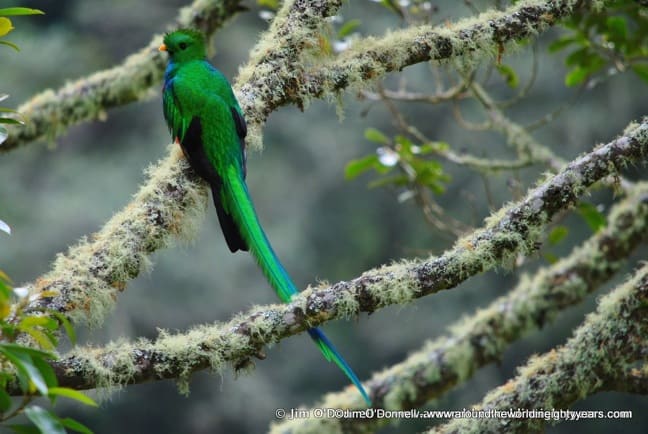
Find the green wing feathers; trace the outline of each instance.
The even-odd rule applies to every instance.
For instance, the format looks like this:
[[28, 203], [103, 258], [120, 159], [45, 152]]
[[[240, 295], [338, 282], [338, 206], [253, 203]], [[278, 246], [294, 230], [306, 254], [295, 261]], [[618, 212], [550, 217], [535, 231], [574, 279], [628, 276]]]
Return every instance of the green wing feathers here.
[[173, 139], [181, 143], [189, 126], [189, 119], [182, 116], [180, 101], [176, 97], [172, 80], [171, 82], [165, 84], [163, 95], [163, 111], [168, 127]]

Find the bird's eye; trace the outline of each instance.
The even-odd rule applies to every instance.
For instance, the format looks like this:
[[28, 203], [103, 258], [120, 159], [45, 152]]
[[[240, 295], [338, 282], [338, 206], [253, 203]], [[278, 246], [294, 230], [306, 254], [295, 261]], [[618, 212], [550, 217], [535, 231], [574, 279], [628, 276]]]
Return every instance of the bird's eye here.
[[179, 45], [179, 47], [182, 51], [183, 50], [187, 48], [187, 44], [185, 42], [181, 42]]

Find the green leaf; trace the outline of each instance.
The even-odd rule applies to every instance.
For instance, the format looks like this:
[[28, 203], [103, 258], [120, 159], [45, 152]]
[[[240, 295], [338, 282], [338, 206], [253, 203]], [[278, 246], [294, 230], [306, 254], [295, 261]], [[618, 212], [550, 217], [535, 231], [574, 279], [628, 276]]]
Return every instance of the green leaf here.
[[559, 51], [565, 48], [569, 45], [575, 43], [575, 38], [571, 36], [566, 36], [553, 41], [548, 47], [548, 51], [552, 53], [555, 52]]
[[[449, 176], [448, 176], [442, 172], [442, 168], [438, 162], [434, 161], [427, 161], [425, 165], [417, 169], [417, 181], [421, 184], [429, 188], [434, 194], [439, 195], [444, 194], [446, 189], [443, 183], [449, 181]], [[439, 165], [438, 169], [435, 165]]]
[[19, 323], [18, 328], [24, 331], [30, 328], [37, 326], [42, 327], [53, 330], [58, 328], [58, 324], [56, 320], [52, 318], [45, 316], [30, 316], [22, 318]]
[[508, 86], [512, 88], [516, 88], [519, 84], [519, 79], [514, 69], [508, 65], [502, 64], [497, 64], [496, 67], [498, 71], [505, 81]]
[[383, 133], [378, 130], [374, 128], [367, 128], [365, 131], [364, 136], [367, 140], [378, 143], [383, 144], [389, 144], [389, 140]]
[[551, 231], [548, 236], [548, 240], [551, 245], [555, 245], [557, 244], [565, 238], [568, 234], [568, 228], [564, 226], [555, 226]]
[[0, 16], [0, 37], [4, 36], [13, 30], [14, 28], [11, 20], [7, 18]]
[[29, 425], [13, 424], [15, 425], [11, 425], [7, 426], [15, 433], [20, 434], [42, 434], [40, 430], [36, 427], [33, 425]]
[[398, 175], [383, 177], [375, 180], [369, 183], [368, 186], [370, 188], [374, 188], [386, 186], [392, 184], [397, 186], [401, 186], [409, 184], [409, 180], [408, 176], [403, 174], [404, 175]]
[[279, 6], [279, 1], [277, 0], [258, 0], [257, 3], [259, 6], [266, 7], [273, 10], [277, 10]]
[[43, 434], [66, 434], [64, 426], [56, 416], [42, 407], [34, 405], [26, 408], [24, 412], [29, 419], [38, 427]]
[[75, 400], [89, 406], [98, 407], [98, 404], [94, 400], [83, 393], [69, 388], [59, 387], [51, 387], [49, 390], [49, 396], [59, 396]]
[[28, 15], [42, 15], [45, 13], [38, 9], [29, 8], [21, 7], [11, 7], [9, 8], [4, 8], [0, 9], [0, 16], [7, 16]]
[[618, 42], [623, 41], [627, 39], [627, 25], [626, 21], [623, 17], [619, 16], [609, 16], [606, 21], [606, 25], [612, 39]]
[[586, 202], [580, 202], [577, 207], [578, 212], [581, 217], [585, 220], [586, 224], [590, 227], [593, 232], [596, 232], [605, 227], [607, 223], [606, 218], [603, 214], [599, 212], [597, 208], [593, 204]]
[[394, 139], [394, 140], [396, 144], [400, 145], [401, 148], [409, 151], [413, 145], [413, 143], [406, 137], [402, 135], [397, 135]]
[[5, 45], [10, 47], [14, 49], [14, 50], [19, 52], [20, 51], [19, 47], [15, 44], [8, 41], [2, 40], [0, 40], [0, 45]]
[[557, 262], [559, 259], [556, 255], [550, 252], [545, 252], [543, 255], [545, 259], [549, 264], [553, 264]]
[[358, 19], [352, 19], [350, 20], [345, 22], [339, 30], [338, 29], [337, 36], [340, 40], [341, 39], [351, 34], [361, 23], [362, 22]]
[[635, 74], [644, 81], [648, 83], [648, 64], [635, 64], [631, 66], [631, 68]]
[[423, 144], [420, 148], [420, 154], [423, 155], [428, 154], [432, 152], [443, 152], [448, 150], [450, 146], [447, 142], [437, 141], [439, 142], [430, 142]]
[[565, 85], [569, 87], [575, 86], [580, 84], [585, 81], [590, 74], [590, 70], [579, 66], [574, 68], [566, 75], [565, 80]]
[[401, 19], [405, 18], [400, 8], [396, 5], [395, 0], [380, 0], [379, 4], [380, 4], [391, 11], [396, 13]]
[[0, 347], [0, 352], [16, 367], [17, 371], [22, 377], [21, 385], [24, 389], [29, 387], [29, 382], [31, 382], [42, 395], [47, 395], [48, 389], [47, 384], [40, 371], [36, 366], [31, 356], [26, 352], [12, 350], [11, 348], [7, 348], [9, 344], [2, 344]]
[[25, 123], [22, 121], [17, 119], [11, 118], [0, 117], [0, 123], [7, 124], [22, 125]]
[[[12, 332], [13, 325], [9, 325], [6, 321], [2, 321], [11, 313], [11, 301], [12, 289], [8, 282], [8, 278], [5, 273], [0, 270], [0, 332], [6, 335], [3, 337], [6, 339], [14, 334]], [[0, 373], [0, 381], [1, 379], [2, 372]]]
[[55, 373], [52, 367], [45, 359], [38, 357], [32, 357], [34, 364], [41, 374], [46, 383], [48, 387], [48, 394], [51, 394], [51, 388], [58, 386], [58, 381]]
[[76, 334], [74, 329], [72, 325], [66, 316], [59, 312], [55, 311], [48, 311], [48, 313], [58, 319], [58, 320], [63, 327], [72, 345], [76, 345]]
[[583, 47], [576, 50], [569, 54], [565, 60], [565, 65], [570, 66], [585, 65], [589, 56], [591, 55], [589, 47]]
[[9, 395], [4, 388], [0, 388], [0, 413], [5, 413], [10, 408], [12, 403]]
[[43, 395], [47, 395], [47, 391], [48, 387], [44, 377], [40, 370], [38, 365], [42, 366], [39, 362], [35, 362], [34, 359], [39, 359], [52, 358], [53, 354], [16, 344], [4, 343], [0, 345], [0, 352], [15, 366], [21, 386], [25, 392], [29, 391], [29, 384], [33, 383], [37, 390]]
[[83, 434], [93, 434], [93, 433], [89, 428], [77, 421], [73, 419], [69, 418], [63, 418], [65, 419], [60, 419], [60, 421], [65, 427], [77, 432], [79, 432]]
[[26, 347], [18, 344], [8, 343], [0, 343], [0, 352], [4, 348], [8, 349], [11, 351], [25, 353], [33, 357], [40, 357], [46, 359], [56, 359], [55, 355], [49, 352], [29, 347]]
[[7, 283], [11, 282], [11, 280], [4, 271], [0, 270], [0, 282], [7, 282]]
[[426, 182], [425, 185], [427, 188], [431, 190], [433, 194], [437, 195], [441, 195], [445, 193], [446, 189], [446, 187], [440, 182], [436, 181], [432, 181], [430, 182]]
[[371, 169], [379, 164], [377, 155], [373, 154], [367, 156], [360, 159], [353, 160], [348, 163], [345, 168], [345, 179], [350, 180], [354, 179], [361, 174]]

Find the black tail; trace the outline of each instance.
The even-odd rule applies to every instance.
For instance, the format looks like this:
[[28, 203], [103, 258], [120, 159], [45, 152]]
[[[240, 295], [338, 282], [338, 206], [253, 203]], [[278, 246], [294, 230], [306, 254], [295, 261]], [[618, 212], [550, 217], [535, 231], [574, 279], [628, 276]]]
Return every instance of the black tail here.
[[217, 213], [221, 228], [228, 246], [232, 253], [238, 251], [236, 250], [248, 251], [249, 249], [231, 215], [226, 212], [221, 203], [220, 196], [220, 187], [217, 185], [212, 185], [212, 192], [214, 203]]

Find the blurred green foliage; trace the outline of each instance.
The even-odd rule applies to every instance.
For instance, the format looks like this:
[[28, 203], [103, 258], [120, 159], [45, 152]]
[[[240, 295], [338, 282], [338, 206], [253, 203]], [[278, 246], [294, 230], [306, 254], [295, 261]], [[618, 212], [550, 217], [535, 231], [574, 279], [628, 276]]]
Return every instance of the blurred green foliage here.
[[[52, 352], [59, 344], [58, 333], [60, 328], [65, 331], [73, 344], [76, 339], [75, 331], [66, 317], [57, 312], [45, 312], [43, 316], [26, 315], [23, 311], [28, 301], [24, 288], [11, 288], [9, 277], [0, 269], [0, 368], [0, 421], [3, 426], [18, 434], [38, 433], [47, 434], [65, 434], [68, 429], [85, 434], [92, 434], [91, 430], [79, 422], [71, 418], [63, 418], [37, 405], [30, 405], [35, 397], [47, 397], [53, 406], [59, 397], [64, 397], [87, 405], [98, 406], [93, 400], [82, 393], [72, 389], [58, 386], [57, 378], [49, 362], [58, 357]], [[0, 8], [0, 37], [3, 37], [14, 29], [12, 21], [7, 16], [44, 14], [41, 10], [21, 7]], [[11, 372], [15, 372], [24, 398], [18, 403], [14, 404], [7, 390], [14, 378]], [[22, 334], [28, 335], [39, 349], [16, 343], [16, 339]], [[23, 413], [32, 424], [19, 424], [6, 422]], [[12, 117], [0, 117], [0, 124], [21, 124], [22, 120]], [[0, 43], [19, 51], [18, 45], [0, 38]], [[10, 227], [0, 219], [0, 230], [10, 235]], [[0, 125], [0, 144], [7, 138], [7, 130]], [[11, 109], [0, 107], [0, 113], [18, 113]], [[0, 101], [6, 99], [9, 95], [0, 95]], [[47, 297], [48, 293], [41, 293], [40, 297]]]
[[[71, 418], [62, 418], [38, 405], [30, 405], [37, 396], [46, 397], [53, 406], [60, 397], [71, 399], [86, 405], [97, 406], [93, 399], [71, 388], [59, 387], [55, 372], [48, 362], [58, 357], [52, 352], [59, 344], [58, 333], [61, 327], [68, 335], [73, 344], [76, 338], [72, 326], [66, 318], [57, 312], [45, 312], [43, 316], [26, 315], [23, 311], [28, 301], [24, 289], [11, 287], [8, 276], [0, 270], [0, 367], [0, 421], [4, 427], [18, 434], [26, 433], [63, 434], [70, 430], [87, 434], [93, 432], [79, 422]], [[23, 396], [22, 400], [13, 403], [7, 390], [14, 378], [11, 372], [15, 372]], [[16, 343], [19, 334], [25, 334], [31, 337], [38, 348]], [[6, 423], [21, 414], [25, 415], [32, 425], [12, 423]], [[39, 295], [46, 297], [47, 293]]]
[[569, 53], [564, 62], [570, 69], [565, 77], [565, 85], [570, 86], [580, 85], [598, 74], [624, 72], [628, 67], [643, 80], [648, 83], [648, 9], [638, 0], [616, 0], [606, 2], [605, 8], [598, 10], [589, 7], [582, 13], [577, 13], [562, 22], [567, 34], [557, 39], [549, 45], [548, 50], [553, 53], [566, 49]]
[[[10, 8], [0, 8], [0, 38], [3, 38], [14, 29], [13, 24], [9, 16], [30, 15], [43, 14], [43, 12], [37, 9], [26, 8], [22, 7], [12, 7]], [[0, 145], [7, 139], [7, 129], [2, 124], [21, 124], [24, 122], [18, 117], [11, 117], [3, 116], [3, 113], [9, 113], [16, 114], [15, 110], [0, 106]], [[19, 47], [15, 44], [4, 39], [0, 39], [0, 45], [4, 45], [12, 48], [17, 51], [19, 51]], [[8, 98], [9, 95], [5, 94], [0, 94], [0, 102]]]
[[450, 182], [450, 176], [444, 172], [442, 164], [438, 160], [426, 157], [433, 153], [443, 151], [449, 147], [445, 142], [434, 142], [419, 144], [415, 144], [405, 136], [397, 135], [393, 138], [388, 138], [385, 134], [374, 128], [367, 128], [365, 132], [365, 139], [380, 145], [375, 152], [360, 159], [351, 160], [346, 166], [345, 171], [346, 179], [351, 180], [363, 173], [373, 169], [376, 173], [383, 176], [369, 183], [369, 187], [378, 187], [390, 185], [401, 187], [420, 185], [431, 190], [435, 194], [439, 195], [445, 193], [445, 184]]

